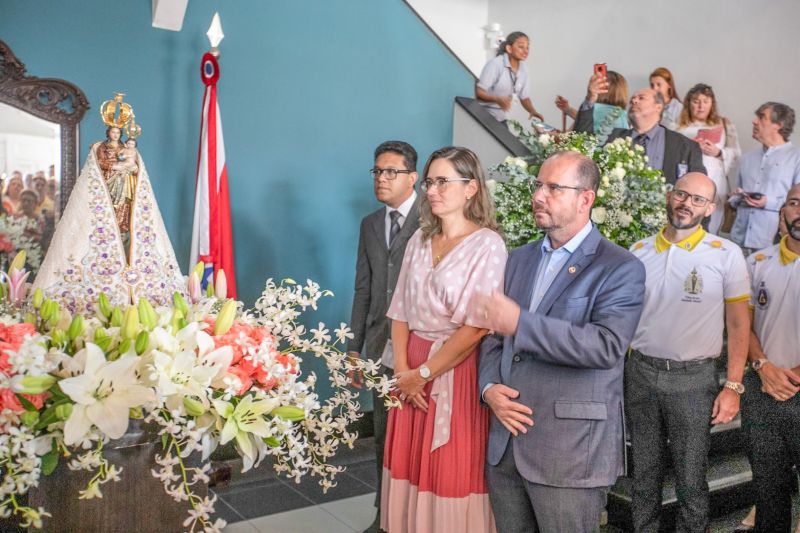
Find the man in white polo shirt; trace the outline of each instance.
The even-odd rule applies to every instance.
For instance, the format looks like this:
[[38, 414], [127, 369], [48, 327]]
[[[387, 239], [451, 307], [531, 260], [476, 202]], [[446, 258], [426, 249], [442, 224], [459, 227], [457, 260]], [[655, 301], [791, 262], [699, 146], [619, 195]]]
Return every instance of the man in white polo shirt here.
[[742, 413], [743, 424], [750, 448], [750, 457], [756, 494], [756, 531], [767, 533], [790, 532], [792, 518], [792, 465], [800, 466], [800, 352], [800, 259], [800, 185], [796, 185], [788, 191], [780, 216], [785, 222], [787, 233], [779, 243], [749, 256], [748, 263], [752, 280], [753, 325], [750, 339], [749, 356], [754, 372], [749, 372], [745, 378], [747, 391], [743, 398]]
[[[748, 305], [750, 287], [745, 259], [739, 247], [728, 240], [706, 233], [701, 226], [702, 220], [714, 211], [715, 186], [711, 179], [700, 173], [692, 172], [679, 179], [667, 197], [668, 224], [660, 233], [633, 244], [632, 251], [646, 266], [646, 288], [644, 310], [632, 343], [632, 351], [625, 368], [625, 409], [631, 435], [633, 464], [632, 514], [636, 532], [655, 532], [659, 530], [664, 458], [670, 452], [674, 470], [679, 508], [676, 531], [705, 533], [709, 518], [709, 498], [706, 473], [710, 443], [709, 425], [730, 422], [738, 412], [750, 328]], [[728, 332], [728, 354], [727, 381], [720, 392], [714, 361], [721, 353], [725, 325]]]

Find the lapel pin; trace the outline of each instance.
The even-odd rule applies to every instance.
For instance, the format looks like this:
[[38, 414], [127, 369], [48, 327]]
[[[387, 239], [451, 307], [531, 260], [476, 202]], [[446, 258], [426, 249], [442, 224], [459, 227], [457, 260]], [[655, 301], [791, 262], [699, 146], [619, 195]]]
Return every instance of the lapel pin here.
[[568, 268], [568, 272], [571, 274], [574, 274], [577, 270], [576, 266], [573, 265]]

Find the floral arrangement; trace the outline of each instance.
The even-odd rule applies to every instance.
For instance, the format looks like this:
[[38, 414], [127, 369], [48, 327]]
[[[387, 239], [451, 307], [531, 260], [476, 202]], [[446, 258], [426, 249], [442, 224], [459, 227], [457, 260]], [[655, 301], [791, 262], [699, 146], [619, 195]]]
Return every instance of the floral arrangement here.
[[[272, 456], [276, 470], [296, 479], [308, 473], [319, 477], [323, 490], [335, 485], [335, 475], [344, 469], [328, 463], [341, 444], [351, 445], [356, 437], [347, 427], [361, 416], [355, 393], [349, 390], [348, 372], [363, 372], [367, 386], [387, 395], [393, 383], [380, 376], [375, 362], [351, 359], [339, 348], [352, 334], [344, 323], [331, 334], [323, 323], [308, 331], [299, 321], [308, 308], [315, 310], [321, 297], [333, 295], [309, 280], [304, 286], [288, 279], [278, 284], [269, 279], [253, 310], [243, 310], [240, 302], [226, 298], [225, 275], [221, 272], [205, 294], [200, 291], [201, 264], [188, 278], [188, 300], [176, 292], [171, 306], [154, 308], [145, 298], [127, 309], [111, 307], [105, 295], [100, 296], [93, 316], [73, 315], [37, 291], [27, 300], [23, 253], [14, 260], [0, 288], [0, 500], [0, 516], [16, 515], [25, 527], [41, 528], [48, 511], [24, 506], [17, 499], [64, 460], [70, 470], [87, 470], [94, 473], [85, 489], [78, 494], [79, 499], [100, 498], [108, 483], [128, 474], [104, 458], [103, 446], [125, 434], [132, 417], [157, 427], [162, 447], [152, 475], [161, 480], [168, 495], [191, 506], [184, 526], [189, 531], [219, 531], [226, 523], [212, 517], [215, 499], [196, 495], [194, 486], [208, 481], [208, 464], [191, 468], [185, 461], [192, 452], [201, 452], [203, 463], [218, 445], [233, 442], [246, 471]], [[315, 392], [316, 375], [303, 375], [301, 365], [304, 352], [324, 359], [335, 391], [324, 403]]]
[[35, 270], [39, 268], [43, 259], [41, 245], [37, 239], [33, 238], [30, 234], [37, 234], [40, 230], [38, 220], [23, 216], [17, 217], [4, 214], [0, 216], [0, 253], [11, 259], [20, 251], [25, 251], [27, 264], [31, 268]]
[[492, 175], [505, 177], [505, 181], [491, 179], [489, 184], [495, 203], [498, 222], [502, 228], [509, 248], [514, 248], [543, 237], [543, 232], [536, 227], [532, 214], [531, 199], [527, 182], [537, 175], [544, 160], [555, 152], [567, 150], [576, 151], [592, 158], [600, 169], [601, 180], [591, 217], [602, 234], [612, 241], [626, 248], [635, 242], [658, 231], [666, 223], [665, 196], [667, 185], [662, 173], [648, 166], [643, 147], [632, 144], [630, 138], [618, 139], [601, 147], [596, 137], [587, 133], [541, 134], [524, 129], [518, 122], [511, 123], [520, 139], [533, 155], [526, 158], [509, 156], [503, 163], [489, 169]]

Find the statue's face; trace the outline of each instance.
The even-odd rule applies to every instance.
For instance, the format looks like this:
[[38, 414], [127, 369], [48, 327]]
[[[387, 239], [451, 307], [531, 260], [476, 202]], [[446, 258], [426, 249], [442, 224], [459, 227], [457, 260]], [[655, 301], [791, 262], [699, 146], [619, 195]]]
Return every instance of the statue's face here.
[[133, 149], [137, 148], [136, 147], [136, 141], [132, 139], [128, 139], [125, 143], [126, 148]]
[[121, 131], [119, 128], [113, 127], [108, 129], [108, 138], [113, 141], [119, 141], [121, 137]]

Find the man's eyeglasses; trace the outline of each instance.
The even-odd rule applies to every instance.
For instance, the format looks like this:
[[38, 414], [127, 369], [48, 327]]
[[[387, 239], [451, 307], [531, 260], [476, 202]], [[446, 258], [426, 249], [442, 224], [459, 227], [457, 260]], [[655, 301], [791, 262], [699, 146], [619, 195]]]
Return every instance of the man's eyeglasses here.
[[409, 170], [405, 170], [390, 168], [373, 168], [369, 171], [375, 181], [376, 180], [380, 179], [381, 175], [385, 176], [389, 180], [395, 180], [398, 174], [409, 174], [414, 171]]
[[680, 202], [682, 202], [689, 198], [691, 199], [691, 204], [697, 207], [703, 207], [708, 204], [711, 200], [699, 195], [693, 195], [683, 190], [679, 189], [674, 189], [671, 193], [673, 198], [674, 198]]
[[435, 190], [442, 190], [446, 189], [447, 185], [452, 182], [468, 182], [475, 178], [459, 178], [439, 177], [434, 178], [426, 178], [421, 182], [421, 186], [424, 191]]
[[536, 179], [531, 179], [528, 183], [528, 187], [532, 196], [538, 189], [543, 189], [548, 196], [556, 196], [562, 193], [566, 190], [572, 190], [581, 191], [588, 190], [584, 187], [577, 187], [564, 185], [553, 183], [548, 183], [542, 182]]

